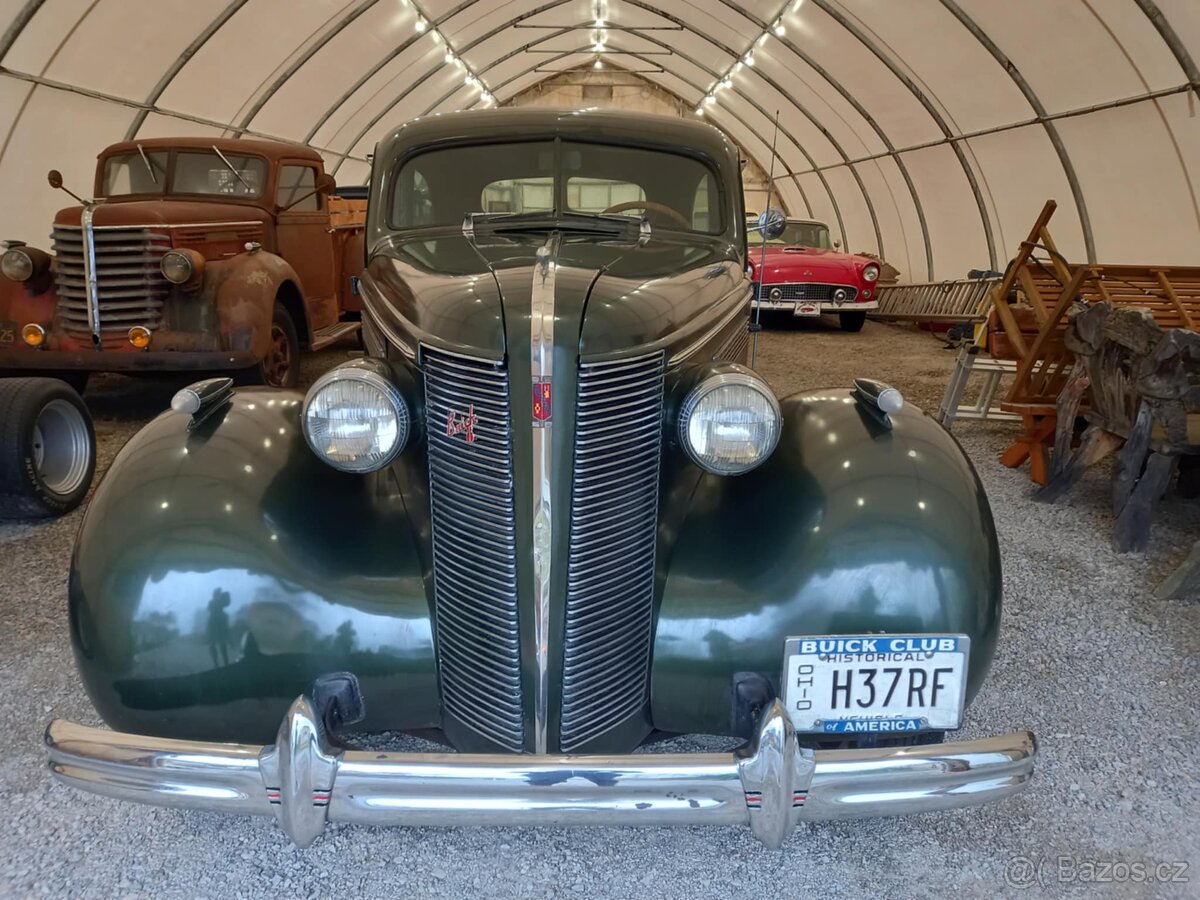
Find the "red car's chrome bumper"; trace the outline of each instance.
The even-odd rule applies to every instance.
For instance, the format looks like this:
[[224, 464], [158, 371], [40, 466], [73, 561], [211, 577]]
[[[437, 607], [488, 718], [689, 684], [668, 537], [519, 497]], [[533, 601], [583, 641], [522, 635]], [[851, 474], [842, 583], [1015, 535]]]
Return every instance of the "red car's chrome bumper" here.
[[814, 751], [800, 747], [783, 707], [775, 701], [764, 714], [755, 738], [747, 749], [717, 754], [637, 754], [618, 756], [558, 756], [342, 751], [331, 746], [311, 702], [303, 695], [292, 704], [273, 746], [202, 743], [117, 733], [55, 719], [46, 731], [51, 773], [62, 782], [95, 793], [142, 803], [242, 814], [273, 814], [294, 842], [305, 847], [320, 834], [328, 820], [377, 825], [657, 825], [744, 824], [769, 847], [780, 847], [798, 821], [917, 813], [985, 803], [1023, 790], [1031, 777], [1036, 750], [1033, 734], [1022, 732], [968, 742], [886, 749]]

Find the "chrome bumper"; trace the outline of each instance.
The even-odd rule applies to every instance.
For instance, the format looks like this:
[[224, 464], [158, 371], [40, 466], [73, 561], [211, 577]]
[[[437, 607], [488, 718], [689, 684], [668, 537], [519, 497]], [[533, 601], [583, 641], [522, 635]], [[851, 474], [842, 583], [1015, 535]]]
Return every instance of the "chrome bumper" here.
[[889, 749], [814, 751], [800, 747], [782, 706], [776, 701], [764, 714], [757, 736], [747, 749], [721, 754], [638, 754], [614, 756], [475, 755], [448, 753], [404, 754], [338, 750], [331, 746], [310, 701], [302, 695], [290, 708], [273, 746], [259, 746], [170, 740], [108, 731], [55, 719], [46, 730], [50, 770], [63, 783], [101, 795], [150, 804], [241, 814], [273, 814], [296, 845], [308, 846], [330, 821], [378, 825], [660, 825], [743, 824], [770, 848], [780, 847], [798, 821], [917, 813], [985, 803], [1020, 791], [1031, 778], [1036, 748], [1033, 735], [1025, 731], [976, 741]]
[[[863, 301], [852, 301], [848, 300], [840, 304], [833, 301], [817, 301], [813, 303], [820, 308], [822, 313], [869, 311], [875, 310], [880, 306], [877, 298]], [[767, 299], [752, 301], [763, 310], [773, 311], [786, 310], [792, 310], [806, 301], [791, 300], [773, 300]]]

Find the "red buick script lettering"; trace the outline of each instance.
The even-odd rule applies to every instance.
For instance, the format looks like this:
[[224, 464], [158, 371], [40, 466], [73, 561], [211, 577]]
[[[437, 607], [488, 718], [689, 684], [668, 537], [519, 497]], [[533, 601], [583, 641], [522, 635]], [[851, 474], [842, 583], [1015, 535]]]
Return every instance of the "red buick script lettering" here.
[[478, 419], [471, 404], [468, 408], [466, 415], [459, 415], [451, 409], [447, 419], [446, 436], [453, 437], [464, 432], [468, 443], [473, 443], [475, 439], [475, 433], [474, 429]]

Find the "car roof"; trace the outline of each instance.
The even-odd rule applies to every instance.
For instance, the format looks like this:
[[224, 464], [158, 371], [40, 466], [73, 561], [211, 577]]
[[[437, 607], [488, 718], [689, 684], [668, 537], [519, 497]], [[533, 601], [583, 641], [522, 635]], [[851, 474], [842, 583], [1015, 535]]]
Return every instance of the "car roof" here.
[[498, 109], [474, 110], [439, 113], [415, 119], [400, 125], [379, 142], [378, 157], [390, 159], [397, 150], [436, 143], [482, 141], [509, 138], [531, 140], [555, 138], [597, 139], [636, 145], [695, 149], [716, 160], [730, 160], [736, 164], [738, 152], [730, 140], [719, 129], [705, 123], [674, 117], [596, 108], [564, 109], [537, 107], [508, 107]]

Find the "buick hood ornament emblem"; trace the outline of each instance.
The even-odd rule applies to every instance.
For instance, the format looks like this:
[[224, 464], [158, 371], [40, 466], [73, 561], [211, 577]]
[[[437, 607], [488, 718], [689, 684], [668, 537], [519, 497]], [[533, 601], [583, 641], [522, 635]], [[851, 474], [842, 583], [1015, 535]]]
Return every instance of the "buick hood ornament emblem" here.
[[451, 437], [464, 433], [467, 443], [475, 443], [475, 428], [478, 418], [474, 411], [472, 403], [465, 415], [460, 414], [453, 410], [448, 413], [446, 427], [446, 436]]

